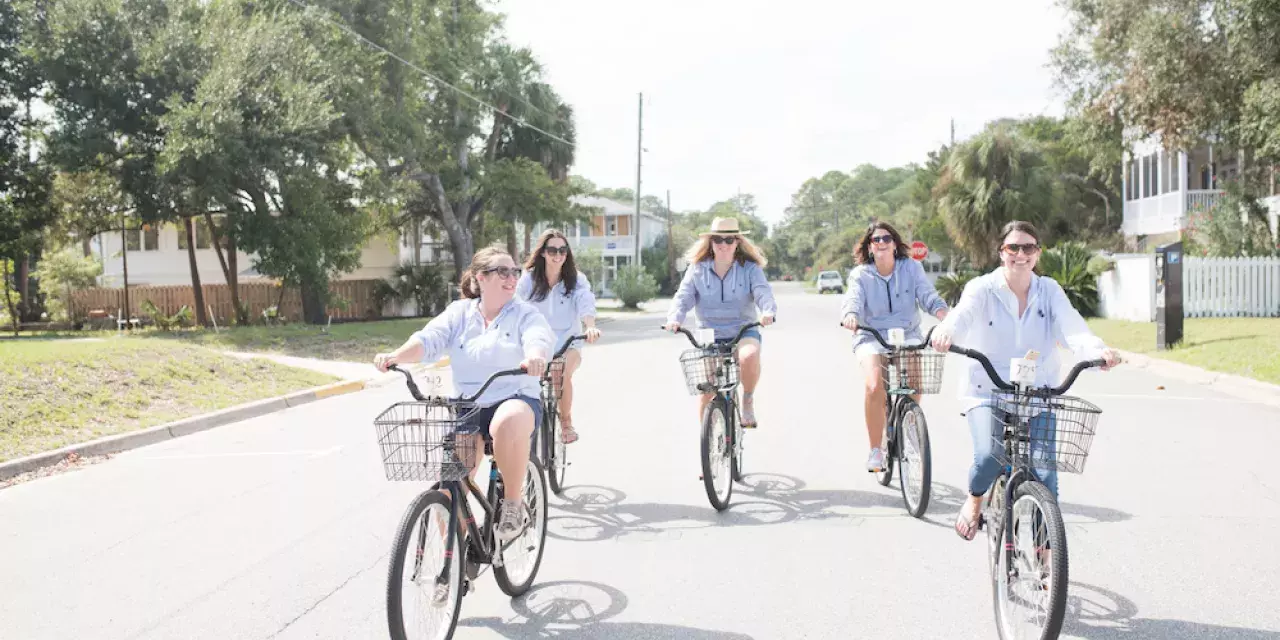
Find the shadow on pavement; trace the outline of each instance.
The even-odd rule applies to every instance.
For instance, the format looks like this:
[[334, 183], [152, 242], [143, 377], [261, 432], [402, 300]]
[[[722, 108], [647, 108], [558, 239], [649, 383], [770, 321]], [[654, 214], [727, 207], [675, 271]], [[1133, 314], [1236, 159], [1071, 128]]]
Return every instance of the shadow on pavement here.
[[1079, 582], [1072, 582], [1069, 589], [1063, 633], [1093, 639], [1132, 639], [1145, 638], [1158, 639], [1183, 638], [1228, 638], [1244, 640], [1280, 640], [1280, 632], [1218, 625], [1179, 620], [1138, 618], [1138, 608], [1132, 601], [1117, 593], [1103, 588]]
[[589, 485], [565, 487], [560, 500], [552, 503], [552, 514], [548, 519], [548, 535], [559, 539], [584, 542], [616, 539], [625, 536], [677, 538], [681, 532], [719, 526], [751, 526], [775, 524], [795, 519], [796, 513], [786, 506], [771, 502], [744, 500], [737, 496], [729, 510], [717, 513], [711, 506], [652, 503], [627, 503], [625, 493], [613, 488]]
[[561, 581], [540, 584], [521, 597], [512, 600], [512, 606], [519, 618], [510, 621], [494, 617], [461, 619], [457, 626], [490, 629], [505, 638], [564, 638], [568, 639], [603, 638], [720, 640], [753, 640], [750, 635], [666, 624], [639, 622], [610, 622], [606, 621], [624, 612], [629, 603], [625, 594], [614, 587], [594, 582]]

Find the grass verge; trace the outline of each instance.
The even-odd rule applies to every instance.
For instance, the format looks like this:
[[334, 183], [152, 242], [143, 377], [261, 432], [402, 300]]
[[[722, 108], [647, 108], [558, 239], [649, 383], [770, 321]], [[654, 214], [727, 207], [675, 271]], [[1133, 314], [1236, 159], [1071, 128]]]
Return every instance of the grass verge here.
[[0, 343], [0, 462], [105, 436], [123, 433], [248, 402], [334, 382], [336, 378], [259, 359], [243, 360], [175, 341], [134, 338], [109, 338], [82, 340], [23, 340]]
[[1112, 347], [1196, 366], [1213, 371], [1238, 375], [1280, 385], [1280, 318], [1188, 318], [1184, 320], [1184, 341], [1172, 350], [1156, 351], [1156, 324], [1094, 318], [1088, 322], [1093, 331]]

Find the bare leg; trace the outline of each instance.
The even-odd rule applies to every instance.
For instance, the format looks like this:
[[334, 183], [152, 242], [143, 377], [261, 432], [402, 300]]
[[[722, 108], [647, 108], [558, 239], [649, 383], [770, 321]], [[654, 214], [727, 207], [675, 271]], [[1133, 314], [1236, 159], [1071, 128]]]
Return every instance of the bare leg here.
[[570, 348], [565, 355], [565, 364], [562, 376], [562, 380], [558, 383], [561, 387], [561, 397], [558, 403], [558, 411], [566, 436], [566, 442], [572, 442], [577, 440], [577, 436], [572, 419], [572, 406], [574, 393], [573, 380], [574, 375], [581, 364], [581, 351]]
[[744, 393], [742, 401], [743, 426], [754, 426], [756, 422], [754, 411], [754, 392], [758, 384], [761, 374], [760, 342], [752, 338], [744, 338], [739, 343], [738, 352]]
[[521, 500], [530, 452], [530, 440], [534, 427], [534, 412], [524, 401], [512, 399], [504, 402], [499, 406], [490, 425], [490, 432], [492, 436], [495, 461], [502, 476], [504, 485], [504, 497], [508, 502], [517, 503]]
[[885, 424], [885, 407], [886, 391], [882, 378], [882, 370], [884, 355], [868, 354], [860, 357], [860, 364], [864, 379], [864, 414], [870, 448], [874, 449], [882, 447]]

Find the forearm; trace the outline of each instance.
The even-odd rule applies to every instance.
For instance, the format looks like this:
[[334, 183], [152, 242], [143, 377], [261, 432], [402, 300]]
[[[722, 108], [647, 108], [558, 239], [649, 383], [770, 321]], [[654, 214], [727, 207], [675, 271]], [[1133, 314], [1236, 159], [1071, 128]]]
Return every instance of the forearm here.
[[404, 344], [391, 353], [394, 362], [402, 364], [420, 362], [425, 356], [425, 349], [421, 341], [416, 337], [410, 337]]

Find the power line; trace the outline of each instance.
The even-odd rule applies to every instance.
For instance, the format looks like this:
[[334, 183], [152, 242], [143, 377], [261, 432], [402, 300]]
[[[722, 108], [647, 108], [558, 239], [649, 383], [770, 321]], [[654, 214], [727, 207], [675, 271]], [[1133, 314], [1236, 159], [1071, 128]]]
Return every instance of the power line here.
[[[321, 14], [320, 18], [362, 41], [369, 46], [382, 52], [440, 84], [464, 96], [498, 114], [506, 117], [518, 126], [522, 126], [538, 132], [554, 140], [576, 148], [574, 143], [529, 123], [522, 118], [516, 118], [453, 84], [431, 73], [355, 31], [345, 24]], [[310, 11], [314, 8], [300, 0], [288, 0], [292, 3], [301, 7], [305, 10]]]

